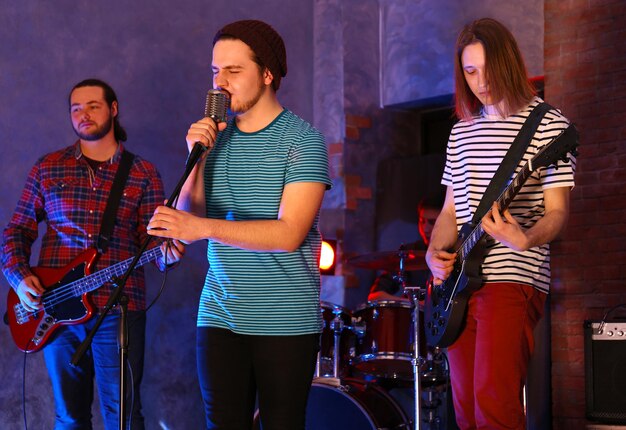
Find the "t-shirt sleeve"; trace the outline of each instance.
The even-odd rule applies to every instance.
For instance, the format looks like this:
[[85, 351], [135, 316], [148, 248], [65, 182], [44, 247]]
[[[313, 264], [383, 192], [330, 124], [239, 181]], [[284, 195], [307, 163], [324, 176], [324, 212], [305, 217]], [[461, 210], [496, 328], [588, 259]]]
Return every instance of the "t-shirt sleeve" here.
[[323, 135], [314, 129], [309, 129], [300, 136], [290, 150], [285, 183], [304, 182], [320, 182], [325, 184], [327, 189], [331, 189], [331, 182], [329, 174], [328, 154]]

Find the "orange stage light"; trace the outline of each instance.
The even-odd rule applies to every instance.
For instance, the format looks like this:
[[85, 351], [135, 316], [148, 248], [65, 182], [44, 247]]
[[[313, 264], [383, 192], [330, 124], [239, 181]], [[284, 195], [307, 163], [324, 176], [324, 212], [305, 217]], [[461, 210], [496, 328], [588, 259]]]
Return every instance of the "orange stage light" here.
[[322, 243], [320, 260], [319, 265], [321, 275], [334, 275], [335, 271], [336, 259], [336, 253], [337, 245], [336, 240], [323, 240]]

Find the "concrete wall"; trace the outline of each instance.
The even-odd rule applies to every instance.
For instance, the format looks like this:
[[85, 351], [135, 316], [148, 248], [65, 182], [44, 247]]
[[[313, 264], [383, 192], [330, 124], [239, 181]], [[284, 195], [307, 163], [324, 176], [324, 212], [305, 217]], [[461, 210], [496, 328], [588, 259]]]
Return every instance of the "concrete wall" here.
[[381, 76], [382, 80], [381, 105], [391, 105], [419, 101], [425, 102], [453, 92], [453, 49], [458, 31], [462, 26], [476, 18], [491, 17], [502, 21], [516, 36], [531, 76], [543, 76], [543, 0], [532, 0], [521, 2], [490, 0], [469, 3], [463, 0], [434, 1], [430, 0], [380, 0], [380, 11], [381, 33], [380, 44], [382, 56]]

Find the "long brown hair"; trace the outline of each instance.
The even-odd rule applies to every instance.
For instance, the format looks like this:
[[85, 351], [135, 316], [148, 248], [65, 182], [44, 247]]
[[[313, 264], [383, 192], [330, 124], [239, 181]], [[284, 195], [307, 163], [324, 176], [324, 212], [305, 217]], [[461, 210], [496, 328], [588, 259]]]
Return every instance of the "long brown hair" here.
[[485, 73], [492, 99], [499, 101], [496, 105], [499, 114], [503, 117], [508, 117], [528, 104], [536, 93], [528, 78], [525, 64], [514, 36], [503, 24], [493, 18], [483, 18], [466, 25], [460, 33], [456, 41], [455, 64], [455, 104], [456, 114], [460, 119], [467, 120], [479, 113], [482, 104], [472, 92], [465, 79], [461, 58], [464, 48], [474, 43], [481, 43], [485, 51]]

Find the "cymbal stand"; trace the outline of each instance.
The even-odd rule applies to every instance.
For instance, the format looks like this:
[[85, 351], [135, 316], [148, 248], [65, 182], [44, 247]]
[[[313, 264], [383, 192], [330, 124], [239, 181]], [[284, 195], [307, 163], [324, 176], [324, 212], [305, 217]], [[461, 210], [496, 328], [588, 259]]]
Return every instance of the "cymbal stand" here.
[[338, 310], [335, 310], [335, 316], [331, 324], [331, 328], [334, 334], [333, 357], [333, 378], [339, 378], [339, 373], [340, 355], [341, 353], [340, 346], [341, 335], [344, 327], [344, 323]]
[[412, 361], [414, 378], [414, 411], [415, 415], [414, 424], [414, 429], [419, 430], [421, 426], [421, 421], [420, 414], [422, 406], [421, 403], [421, 394], [422, 390], [420, 369], [424, 361], [421, 356], [420, 345], [420, 335], [419, 333], [420, 321], [419, 302], [420, 296], [423, 292], [423, 289], [419, 287], [405, 287], [404, 288], [405, 293], [409, 295], [413, 304], [413, 310], [412, 323], [414, 344]]
[[415, 413], [414, 426], [415, 430], [419, 430], [421, 425], [420, 410], [421, 412], [421, 384], [420, 369], [423, 363], [423, 359], [421, 358], [419, 331], [420, 323], [419, 300], [419, 296], [423, 289], [418, 287], [408, 287], [406, 281], [404, 266], [405, 266], [405, 259], [409, 256], [403, 244], [398, 251], [399, 261], [399, 269], [395, 278], [401, 285], [404, 291], [410, 298], [413, 305], [412, 325], [413, 331], [413, 339], [414, 343], [412, 363], [414, 378], [414, 415]]

